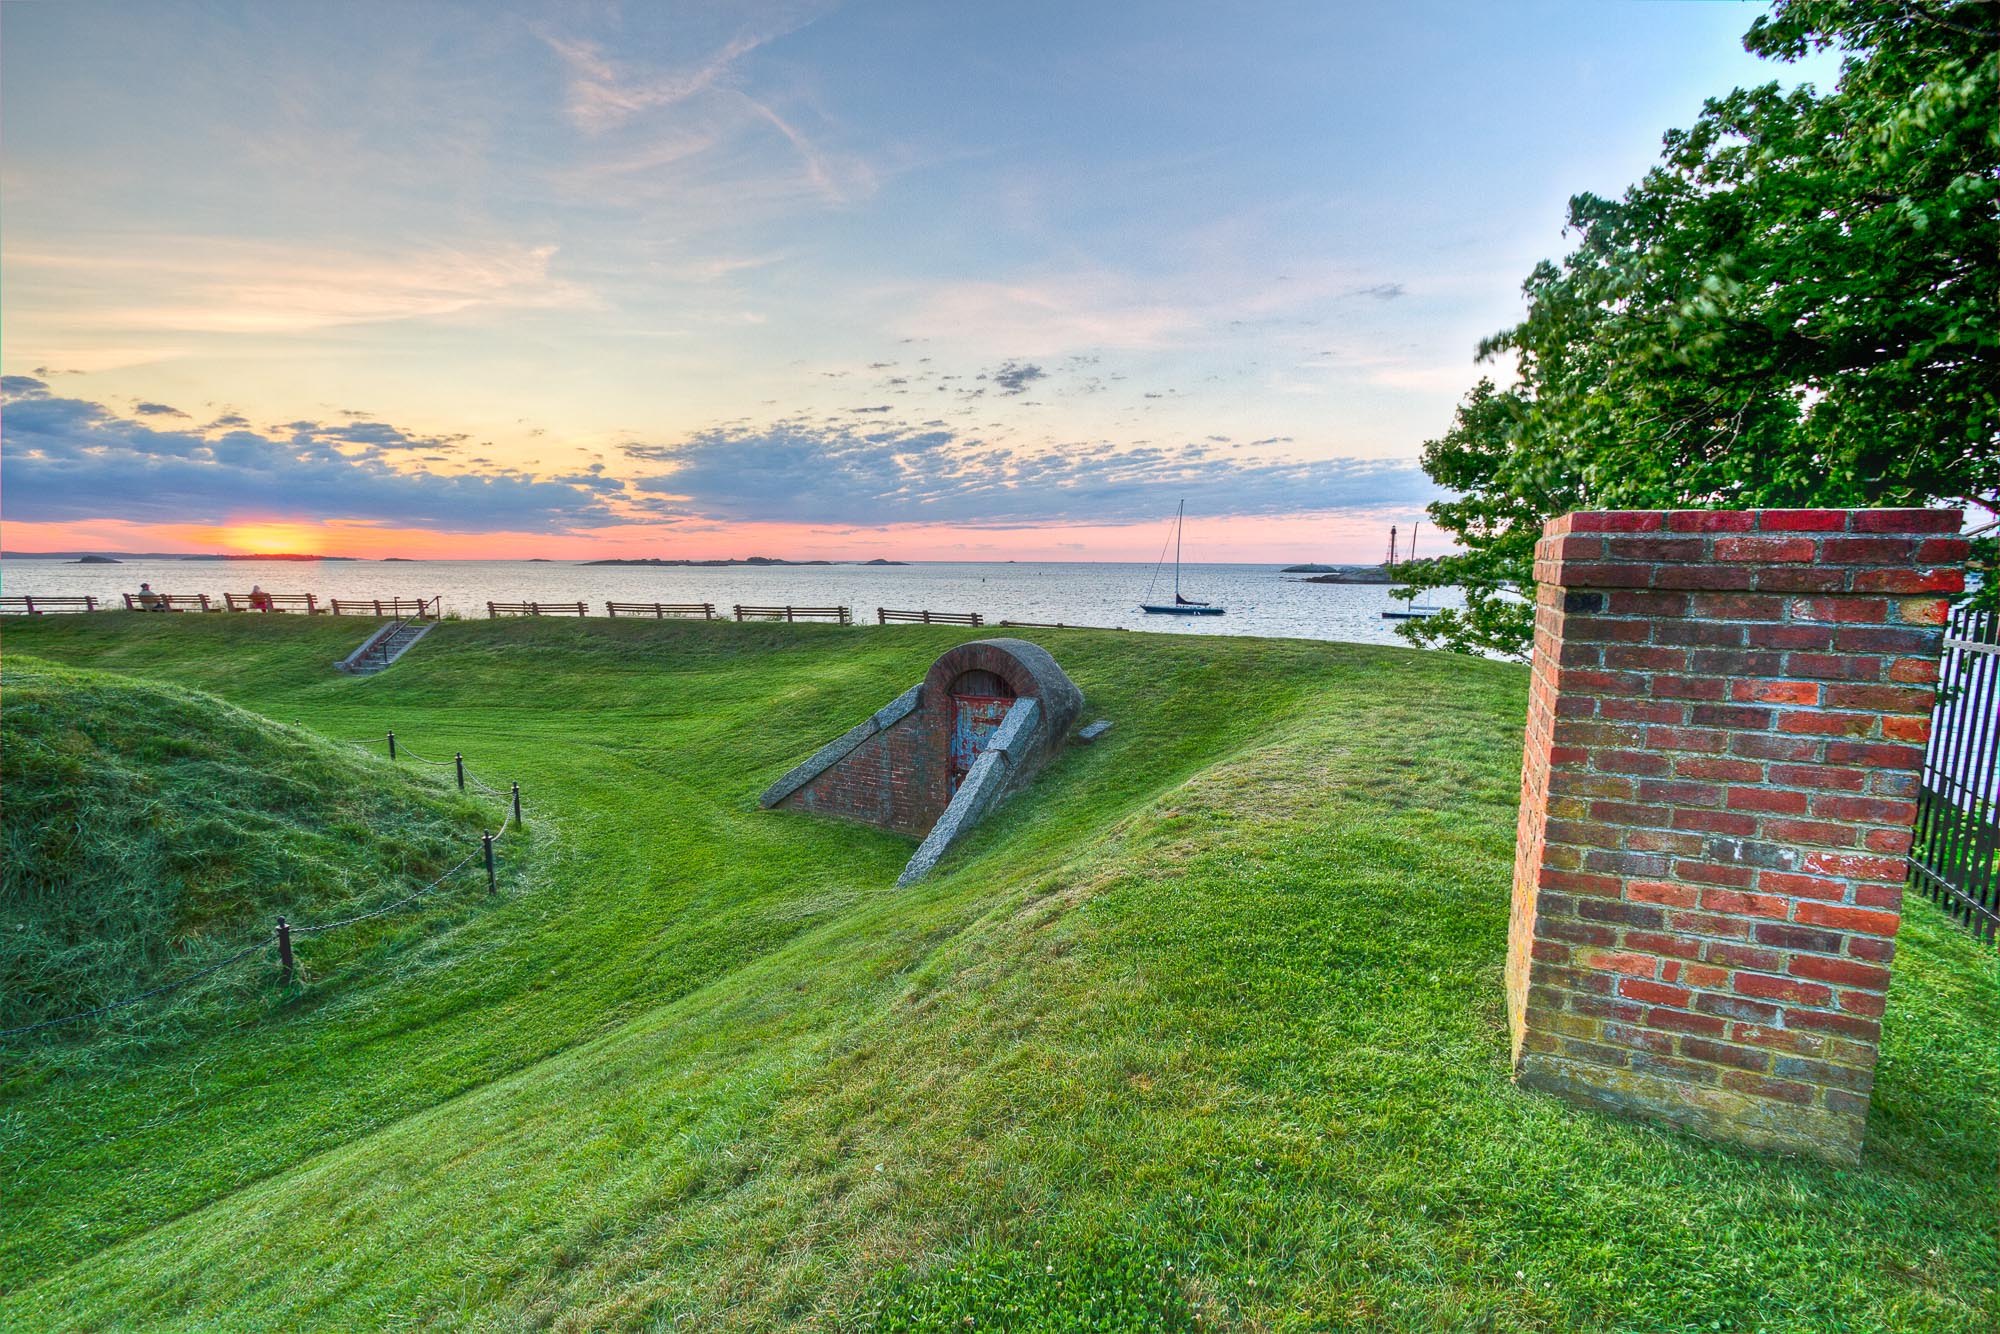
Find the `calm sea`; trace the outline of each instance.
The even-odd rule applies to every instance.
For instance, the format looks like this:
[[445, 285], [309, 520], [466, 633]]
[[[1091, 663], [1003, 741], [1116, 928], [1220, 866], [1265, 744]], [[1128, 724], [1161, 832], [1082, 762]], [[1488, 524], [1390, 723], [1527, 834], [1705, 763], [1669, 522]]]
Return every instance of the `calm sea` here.
[[[246, 593], [256, 584], [273, 593], [317, 593], [323, 598], [443, 597], [446, 612], [483, 617], [487, 601], [585, 601], [601, 616], [604, 601], [713, 602], [722, 613], [735, 604], [849, 605], [858, 621], [874, 623], [876, 608], [983, 613], [991, 621], [1011, 619], [1155, 631], [1301, 637], [1383, 644], [1400, 643], [1381, 611], [1401, 607], [1382, 585], [1314, 585], [1275, 566], [1228, 564], [1183, 566], [1183, 591], [1228, 606], [1224, 617], [1156, 617], [1137, 610], [1154, 572], [1150, 564], [926, 562], [887, 567], [859, 565], [697, 568], [592, 566], [569, 562], [518, 561], [302, 562], [135, 560], [113, 566], [17, 558], [0, 563], [0, 587], [8, 595], [94, 595], [116, 606], [143, 581], [168, 593]], [[1428, 594], [1426, 604], [1459, 606], [1457, 594]], [[1171, 571], [1154, 593], [1171, 599]]]

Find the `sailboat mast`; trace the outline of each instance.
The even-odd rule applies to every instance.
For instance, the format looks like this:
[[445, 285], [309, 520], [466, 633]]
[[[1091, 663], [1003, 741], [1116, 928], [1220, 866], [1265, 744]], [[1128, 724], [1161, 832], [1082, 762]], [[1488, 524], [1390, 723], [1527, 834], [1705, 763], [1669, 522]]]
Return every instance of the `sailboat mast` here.
[[1177, 603], [1180, 597], [1181, 538], [1184, 525], [1185, 500], [1180, 502], [1177, 516], [1175, 545], [1176, 557], [1175, 594]]

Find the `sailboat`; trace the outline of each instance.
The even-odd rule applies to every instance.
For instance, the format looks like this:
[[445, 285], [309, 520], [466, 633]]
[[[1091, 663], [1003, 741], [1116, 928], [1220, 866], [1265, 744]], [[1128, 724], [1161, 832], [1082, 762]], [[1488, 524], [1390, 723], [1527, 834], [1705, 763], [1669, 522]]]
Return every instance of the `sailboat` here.
[[[1401, 610], [1383, 610], [1380, 614], [1382, 619], [1400, 620], [1423, 619], [1435, 615], [1444, 608], [1438, 606], [1413, 604], [1413, 593], [1405, 597], [1405, 608]], [[1417, 533], [1420, 526], [1420, 521], [1412, 526], [1407, 560], [1416, 560]], [[1396, 549], [1395, 530], [1392, 525], [1391, 533], [1389, 566], [1392, 574], [1396, 561]]]
[[[1170, 604], [1157, 604], [1150, 601], [1153, 587], [1157, 582], [1161, 565], [1156, 564], [1154, 578], [1147, 591], [1148, 601], [1142, 602], [1139, 610], [1151, 614], [1178, 615], [1221, 615], [1225, 613], [1225, 606], [1187, 598], [1182, 595], [1180, 587], [1181, 545], [1185, 516], [1185, 501], [1181, 500], [1178, 510], [1173, 533], [1175, 556], [1174, 601]], [[1165, 560], [1163, 550], [1161, 564]]]

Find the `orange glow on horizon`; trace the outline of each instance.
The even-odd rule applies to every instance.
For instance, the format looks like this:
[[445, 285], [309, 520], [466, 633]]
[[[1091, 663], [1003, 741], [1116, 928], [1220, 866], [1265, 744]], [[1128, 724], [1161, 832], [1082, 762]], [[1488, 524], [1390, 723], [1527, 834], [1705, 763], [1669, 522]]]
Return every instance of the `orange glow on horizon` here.
[[[673, 524], [633, 524], [561, 534], [505, 532], [457, 533], [385, 528], [351, 521], [312, 523], [273, 519], [214, 526], [142, 524], [110, 519], [70, 523], [6, 523], [6, 547], [18, 551], [158, 552], [176, 554], [311, 554], [376, 559], [389, 556], [444, 560], [527, 559], [582, 560], [610, 558], [720, 559], [765, 556], [790, 560], [887, 558], [904, 560], [1153, 561], [1159, 554], [1167, 523], [990, 529], [937, 525], [877, 527], [699, 521]], [[1191, 562], [1293, 563], [1298, 562], [1369, 563], [1382, 560], [1391, 522], [1406, 535], [1419, 512], [1189, 519], [1186, 558]], [[1442, 551], [1425, 521], [1422, 555]]]

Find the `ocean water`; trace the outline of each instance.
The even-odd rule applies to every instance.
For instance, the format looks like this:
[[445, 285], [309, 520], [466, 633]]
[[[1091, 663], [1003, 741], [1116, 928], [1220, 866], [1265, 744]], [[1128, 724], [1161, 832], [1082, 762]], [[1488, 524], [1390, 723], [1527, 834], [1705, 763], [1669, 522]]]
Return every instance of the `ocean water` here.
[[[1181, 573], [1184, 593], [1226, 605], [1221, 617], [1155, 616], [1137, 610], [1154, 572], [1150, 564], [1003, 562], [922, 562], [899, 566], [658, 567], [594, 566], [562, 561], [343, 561], [329, 562], [132, 560], [115, 566], [16, 557], [0, 562], [0, 590], [9, 595], [93, 595], [116, 606], [143, 581], [165, 593], [247, 593], [254, 584], [270, 592], [361, 599], [442, 596], [446, 613], [484, 617], [486, 602], [587, 602], [601, 616], [605, 600], [674, 603], [713, 602], [725, 616], [732, 605], [847, 605], [857, 621], [873, 624], [877, 608], [983, 613], [990, 623], [1010, 619], [1160, 632], [1298, 637], [1382, 644], [1402, 643], [1381, 611], [1401, 606], [1382, 585], [1317, 585], [1270, 565], [1185, 565]], [[1426, 594], [1428, 605], [1459, 606], [1457, 594]], [[1171, 568], [1153, 591], [1159, 600], [1171, 600]]]

